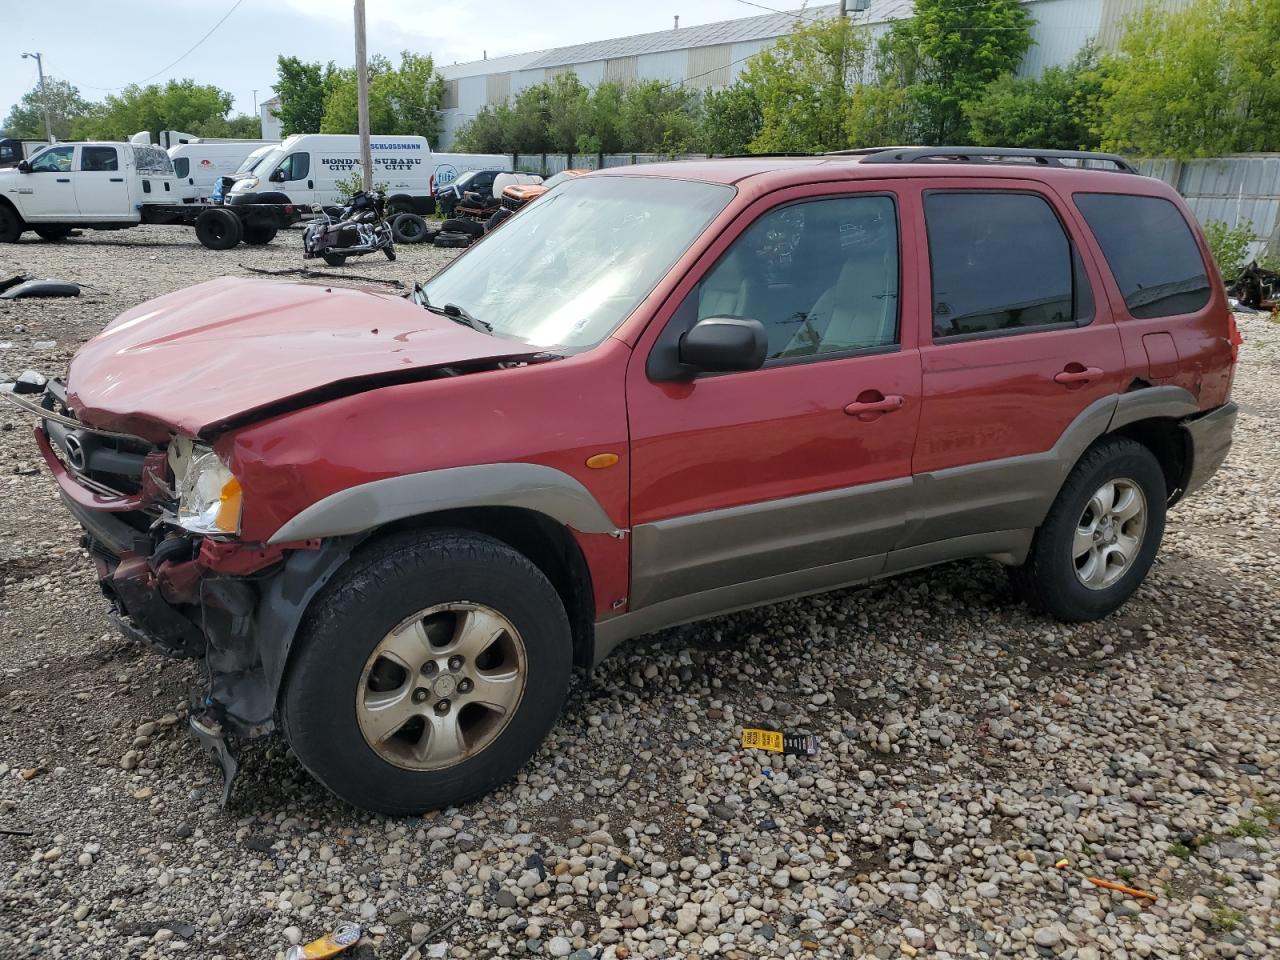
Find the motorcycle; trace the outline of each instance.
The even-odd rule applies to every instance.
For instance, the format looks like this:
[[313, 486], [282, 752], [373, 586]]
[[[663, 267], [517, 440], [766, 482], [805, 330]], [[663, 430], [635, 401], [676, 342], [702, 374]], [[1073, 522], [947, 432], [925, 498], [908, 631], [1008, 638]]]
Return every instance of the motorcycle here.
[[371, 193], [357, 192], [335, 217], [318, 205], [312, 208], [322, 216], [311, 221], [303, 231], [304, 259], [322, 257], [329, 266], [342, 266], [348, 257], [366, 254], [381, 250], [391, 262], [397, 259], [391, 226], [385, 218], [385, 196], [380, 190]]

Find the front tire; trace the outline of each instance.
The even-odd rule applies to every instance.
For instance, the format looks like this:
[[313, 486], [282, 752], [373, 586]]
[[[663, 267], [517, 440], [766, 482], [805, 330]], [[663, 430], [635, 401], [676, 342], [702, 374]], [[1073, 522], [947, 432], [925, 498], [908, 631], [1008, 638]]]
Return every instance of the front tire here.
[[303, 765], [337, 796], [361, 808], [393, 815], [408, 815], [463, 802], [487, 792], [511, 777], [528, 761], [553, 726], [567, 694], [572, 658], [570, 631], [561, 600], [550, 582], [532, 562], [509, 546], [490, 537], [460, 531], [441, 530], [390, 537], [359, 554], [314, 603], [296, 642], [282, 696], [281, 713], [285, 734]]
[[70, 235], [72, 228], [68, 226], [46, 226], [33, 228], [36, 234], [43, 240], [47, 242], [59, 242], [64, 240]]
[[13, 207], [6, 202], [0, 200], [0, 243], [13, 243], [17, 241], [26, 228], [21, 218]]
[[1093, 621], [1110, 614], [1128, 600], [1144, 580], [1158, 551], [1164, 530], [1168, 493], [1164, 472], [1150, 449], [1124, 437], [1109, 437], [1097, 443], [1085, 453], [1069, 475], [1043, 524], [1037, 531], [1026, 563], [1008, 571], [1016, 591], [1033, 607], [1065, 622]]

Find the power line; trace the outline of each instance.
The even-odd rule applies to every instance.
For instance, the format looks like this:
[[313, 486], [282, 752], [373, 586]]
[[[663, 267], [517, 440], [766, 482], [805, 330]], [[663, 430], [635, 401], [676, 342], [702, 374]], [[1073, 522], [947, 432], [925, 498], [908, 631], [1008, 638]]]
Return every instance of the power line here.
[[[138, 84], [144, 84], [166, 72], [179, 63], [201, 46], [240, 6], [245, 0], [237, 0], [230, 9], [189, 49], [169, 64], [147, 77], [134, 83]], [[133, 83], [114, 87], [100, 87], [84, 84], [86, 88], [95, 90], [112, 91], [123, 89]]]

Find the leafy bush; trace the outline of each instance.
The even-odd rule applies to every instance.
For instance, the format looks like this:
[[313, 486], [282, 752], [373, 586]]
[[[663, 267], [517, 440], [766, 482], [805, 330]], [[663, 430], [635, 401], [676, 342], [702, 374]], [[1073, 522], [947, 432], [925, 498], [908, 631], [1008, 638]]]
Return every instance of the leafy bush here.
[[1224, 220], [1212, 220], [1203, 225], [1204, 234], [1208, 245], [1224, 281], [1229, 282], [1239, 275], [1248, 258], [1248, 247], [1254, 236], [1253, 226], [1250, 220], [1241, 221], [1231, 228]]
[[[339, 195], [340, 202], [345, 204], [357, 193], [363, 189], [362, 169], [357, 165], [349, 177], [336, 180], [335, 185]], [[374, 181], [372, 190], [386, 192], [389, 186], [388, 182], [382, 182]]]

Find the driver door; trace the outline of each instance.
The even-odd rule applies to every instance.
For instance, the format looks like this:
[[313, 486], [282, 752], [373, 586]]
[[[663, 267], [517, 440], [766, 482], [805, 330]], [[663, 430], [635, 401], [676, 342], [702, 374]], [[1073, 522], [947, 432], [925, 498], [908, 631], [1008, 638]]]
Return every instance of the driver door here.
[[[911, 484], [911, 459], [919, 417], [921, 376], [916, 318], [908, 309], [918, 270], [913, 218], [902, 216], [895, 185], [867, 181], [856, 191], [832, 195], [830, 183], [772, 194], [745, 212], [694, 269], [646, 329], [629, 365], [627, 387], [632, 449], [632, 581], [630, 609], [663, 604], [682, 620], [851, 583], [880, 574], [887, 554], [904, 531]], [[699, 375], [685, 382], [654, 381], [654, 362], [697, 320], [725, 315], [759, 320], [769, 336], [768, 360], [756, 371]]]
[[42, 151], [30, 162], [31, 171], [18, 180], [19, 205], [25, 219], [32, 222], [51, 221], [58, 222], [75, 220], [80, 217], [73, 180], [73, 173], [76, 147], [72, 145], [57, 145]]
[[310, 155], [305, 151], [299, 151], [290, 154], [283, 159], [271, 176], [270, 185], [259, 192], [284, 192], [293, 203], [309, 204], [317, 201], [315, 185], [311, 170]]

